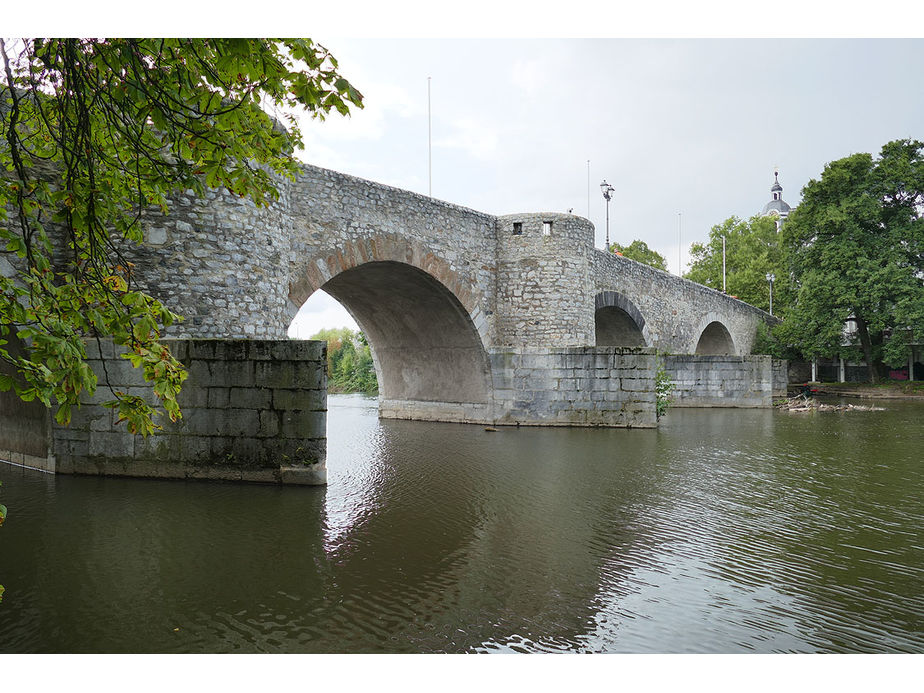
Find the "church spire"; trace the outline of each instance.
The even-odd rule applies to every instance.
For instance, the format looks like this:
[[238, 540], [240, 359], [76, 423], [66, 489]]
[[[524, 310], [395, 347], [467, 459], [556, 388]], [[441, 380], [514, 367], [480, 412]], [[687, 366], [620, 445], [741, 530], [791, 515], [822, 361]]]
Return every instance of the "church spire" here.
[[774, 181], [771, 187], [771, 199], [765, 206], [762, 212], [762, 216], [776, 216], [777, 231], [779, 230], [792, 208], [782, 199], [782, 187], [778, 179], [779, 170], [775, 168], [774, 173]]

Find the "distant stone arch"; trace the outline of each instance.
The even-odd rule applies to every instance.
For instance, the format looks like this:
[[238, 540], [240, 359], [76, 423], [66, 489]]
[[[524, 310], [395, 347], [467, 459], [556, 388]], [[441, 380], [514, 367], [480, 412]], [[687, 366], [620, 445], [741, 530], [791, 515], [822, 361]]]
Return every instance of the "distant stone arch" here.
[[724, 324], [715, 319], [707, 324], [701, 333], [696, 345], [695, 354], [700, 355], [732, 355], [736, 353], [734, 342], [729, 331]]
[[648, 346], [648, 341], [645, 334], [645, 320], [638, 308], [623, 294], [613, 291], [604, 291], [597, 294], [595, 298], [595, 345], [600, 346]]

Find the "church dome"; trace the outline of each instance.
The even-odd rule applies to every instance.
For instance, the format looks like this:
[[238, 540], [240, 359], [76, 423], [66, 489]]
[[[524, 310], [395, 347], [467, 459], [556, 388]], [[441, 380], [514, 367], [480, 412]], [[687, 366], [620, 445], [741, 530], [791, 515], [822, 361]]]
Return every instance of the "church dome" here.
[[791, 212], [791, 206], [781, 199], [775, 199], [767, 203], [763, 209], [762, 215], [766, 216], [774, 214], [785, 217]]

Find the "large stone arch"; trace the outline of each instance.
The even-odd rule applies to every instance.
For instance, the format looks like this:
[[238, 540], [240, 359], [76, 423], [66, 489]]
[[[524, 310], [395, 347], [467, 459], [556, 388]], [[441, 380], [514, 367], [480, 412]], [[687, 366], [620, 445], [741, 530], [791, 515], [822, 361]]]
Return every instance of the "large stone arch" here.
[[487, 404], [491, 398], [491, 374], [478, 295], [445, 261], [418, 243], [393, 237], [374, 237], [348, 242], [333, 255], [310, 258], [303, 263], [289, 289], [292, 315], [316, 289], [322, 289], [339, 301], [354, 318], [371, 344], [382, 400]]
[[645, 327], [646, 321], [636, 306], [623, 294], [613, 291], [602, 291], [595, 296], [595, 346], [648, 346], [649, 342]]
[[720, 316], [713, 312], [709, 312], [700, 322], [695, 333], [697, 337], [695, 345], [691, 351], [698, 355], [736, 355], [737, 353], [734, 340], [728, 328]]

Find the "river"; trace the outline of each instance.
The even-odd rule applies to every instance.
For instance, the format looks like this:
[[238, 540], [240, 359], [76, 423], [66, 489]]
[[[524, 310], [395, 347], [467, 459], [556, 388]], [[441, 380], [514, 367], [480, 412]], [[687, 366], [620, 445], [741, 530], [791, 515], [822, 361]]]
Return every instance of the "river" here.
[[284, 488], [217, 483], [55, 476], [0, 465], [0, 498], [11, 512], [0, 532], [0, 582], [7, 587], [0, 609], [0, 652], [345, 652], [612, 652], [617, 653], [924, 652], [924, 431], [924, 402], [884, 402], [887, 411], [797, 414], [771, 410], [671, 409], [658, 430], [501, 428], [489, 433], [483, 426], [378, 420], [374, 400], [357, 395], [331, 396], [327, 488]]

